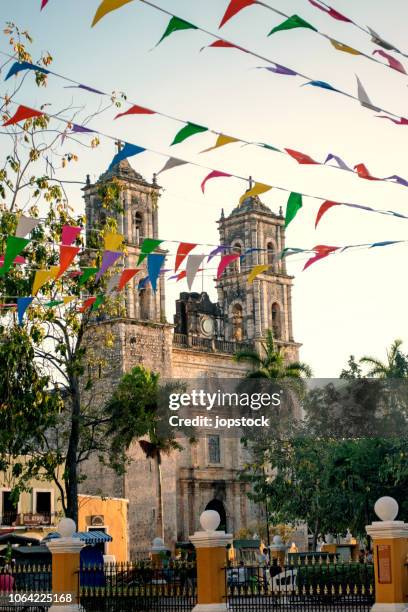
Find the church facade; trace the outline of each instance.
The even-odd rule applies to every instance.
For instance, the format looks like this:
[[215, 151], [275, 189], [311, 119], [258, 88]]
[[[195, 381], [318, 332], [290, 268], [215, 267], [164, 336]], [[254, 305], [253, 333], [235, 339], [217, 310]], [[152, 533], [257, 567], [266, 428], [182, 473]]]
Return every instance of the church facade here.
[[[228, 245], [231, 252], [243, 255], [231, 264], [216, 283], [218, 299], [214, 304], [205, 292], [182, 292], [176, 303], [173, 323], [166, 322], [165, 312], [165, 279], [161, 276], [155, 293], [149, 284], [140, 283], [140, 275], [128, 283], [125, 290], [125, 316], [116, 319], [102, 320], [96, 323], [92, 335], [92, 344], [106, 353], [106, 363], [101, 380], [101, 401], [108, 396], [125, 372], [140, 364], [167, 377], [178, 379], [212, 377], [228, 378], [244, 376], [248, 366], [234, 361], [233, 356], [237, 350], [250, 347], [258, 349], [267, 329], [272, 329], [277, 343], [284, 348], [289, 360], [297, 360], [299, 348], [293, 337], [291, 295], [293, 279], [287, 274], [285, 261], [275, 257], [285, 246], [285, 231], [282, 213], [275, 214], [256, 197], [248, 197], [227, 215], [222, 211], [218, 224], [220, 245]], [[163, 457], [162, 466], [163, 509], [166, 545], [185, 540], [198, 528], [200, 513], [207, 508], [217, 509], [227, 530], [236, 534], [240, 529], [254, 526], [263, 512], [248, 497], [248, 486], [238, 478], [248, 457], [239, 440], [210, 434], [200, 438], [198, 442]], [[129, 536], [130, 558], [140, 550], [147, 550], [156, 534], [157, 502], [157, 481], [152, 460], [146, 458], [136, 442], [129, 452], [131, 462], [125, 475], [119, 476], [96, 461], [89, 462], [84, 469], [87, 478], [81, 487], [85, 493], [127, 498], [129, 502]], [[132, 169], [125, 159], [93, 184], [88, 179], [84, 192], [88, 231], [103, 219], [98, 190], [101, 184], [113, 179], [120, 181], [123, 211], [118, 217], [118, 231], [125, 236], [127, 252], [125, 267], [135, 268], [144, 238], [160, 238], [158, 210], [160, 190], [155, 178], [150, 183]], [[249, 269], [258, 264], [270, 264], [270, 268], [249, 284], [247, 280]], [[108, 331], [113, 340], [109, 350], [105, 346], [103, 340]]]

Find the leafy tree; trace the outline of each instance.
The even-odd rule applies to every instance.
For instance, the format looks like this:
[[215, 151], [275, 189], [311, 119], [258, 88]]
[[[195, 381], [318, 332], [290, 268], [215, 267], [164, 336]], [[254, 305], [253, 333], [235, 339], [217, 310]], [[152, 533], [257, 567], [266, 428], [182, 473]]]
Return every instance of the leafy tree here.
[[367, 365], [369, 369], [366, 376], [370, 377], [387, 379], [396, 378], [408, 378], [408, 357], [402, 353], [400, 349], [403, 343], [402, 339], [396, 339], [387, 351], [387, 360], [384, 362], [372, 356], [365, 356], [360, 359], [360, 363]]

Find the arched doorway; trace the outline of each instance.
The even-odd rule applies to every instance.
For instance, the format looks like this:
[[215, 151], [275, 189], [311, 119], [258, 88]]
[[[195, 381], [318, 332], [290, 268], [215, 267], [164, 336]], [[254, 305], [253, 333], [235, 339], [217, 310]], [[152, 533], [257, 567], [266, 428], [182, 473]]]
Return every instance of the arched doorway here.
[[217, 499], [213, 499], [206, 506], [205, 510], [215, 510], [220, 516], [221, 521], [219, 526], [217, 530], [223, 531], [227, 532], [227, 518], [225, 508], [223, 502]]

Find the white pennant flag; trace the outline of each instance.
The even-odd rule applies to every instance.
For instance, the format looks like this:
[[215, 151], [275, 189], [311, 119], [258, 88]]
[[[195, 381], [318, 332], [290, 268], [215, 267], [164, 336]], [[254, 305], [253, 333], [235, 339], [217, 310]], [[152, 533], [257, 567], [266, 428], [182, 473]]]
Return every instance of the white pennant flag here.
[[358, 76], [356, 75], [357, 82], [358, 88], [358, 97], [360, 101], [361, 105], [378, 113], [381, 109], [373, 105], [367, 93]]
[[167, 161], [163, 167], [157, 174], [158, 175], [165, 171], [188, 163], [188, 162], [185, 161], [177, 158], [171, 157], [167, 160]]
[[195, 277], [205, 256], [206, 255], [189, 255], [187, 260], [186, 269], [186, 274], [187, 282], [189, 290], [191, 290]]
[[40, 224], [40, 220], [22, 215], [19, 219], [16, 231], [15, 236], [23, 238], [28, 234], [36, 227]]

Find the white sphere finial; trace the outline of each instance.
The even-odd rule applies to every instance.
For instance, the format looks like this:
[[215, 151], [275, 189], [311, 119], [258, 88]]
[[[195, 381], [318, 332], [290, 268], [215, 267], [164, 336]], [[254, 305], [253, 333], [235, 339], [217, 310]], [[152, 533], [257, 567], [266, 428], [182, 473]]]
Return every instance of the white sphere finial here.
[[281, 536], [279, 535], [275, 535], [273, 538], [273, 545], [277, 545], [279, 546], [283, 544], [283, 541]]
[[399, 508], [397, 501], [393, 497], [385, 496], [378, 499], [375, 504], [374, 509], [377, 516], [383, 521], [394, 521], [398, 514]]
[[201, 514], [200, 519], [200, 523], [204, 531], [208, 532], [217, 530], [221, 520], [220, 516], [218, 512], [214, 510], [206, 510]]
[[57, 530], [61, 537], [64, 538], [71, 538], [75, 532], [76, 531], [76, 527], [75, 523], [72, 519], [68, 518], [63, 518], [59, 523]]

